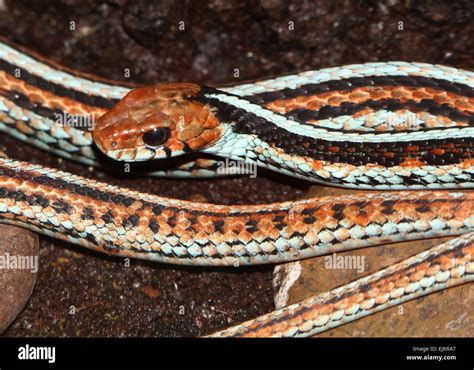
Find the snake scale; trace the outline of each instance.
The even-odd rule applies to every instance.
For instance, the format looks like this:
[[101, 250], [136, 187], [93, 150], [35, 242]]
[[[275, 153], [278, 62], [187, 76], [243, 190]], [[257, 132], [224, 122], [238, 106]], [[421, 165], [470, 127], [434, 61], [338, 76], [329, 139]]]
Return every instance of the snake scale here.
[[349, 284], [215, 334], [219, 336], [308, 336], [414, 298], [473, 280], [474, 194], [466, 189], [473, 188], [474, 104], [474, 73], [448, 67], [406, 62], [370, 63], [318, 70], [224, 88], [214, 88], [186, 83], [168, 83], [133, 89], [66, 69], [31, 52], [3, 41], [0, 45], [0, 131], [61, 156], [99, 167], [104, 156], [123, 161], [166, 160], [193, 152], [197, 156], [174, 167], [153, 172], [156, 176], [216, 177], [217, 156], [244, 161], [314, 182], [357, 189], [394, 190], [253, 206], [224, 206], [176, 200], [124, 189], [35, 164], [0, 157], [0, 220], [106, 253], [176, 264], [201, 265], [230, 265], [276, 263], [391, 242], [443, 236], [462, 236]]

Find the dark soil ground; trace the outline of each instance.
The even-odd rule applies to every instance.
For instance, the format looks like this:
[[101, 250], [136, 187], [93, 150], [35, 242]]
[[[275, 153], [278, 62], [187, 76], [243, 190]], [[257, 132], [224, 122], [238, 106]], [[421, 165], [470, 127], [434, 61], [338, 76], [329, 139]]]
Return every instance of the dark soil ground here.
[[[301, 1], [265, 0], [233, 1], [216, 0], [207, 2], [195, 1], [23, 1], [5, 1], [0, 12], [0, 35], [69, 67], [111, 79], [148, 84], [164, 81], [191, 81], [210, 85], [231, 84], [287, 73], [359, 62], [401, 60], [444, 64], [461, 68], [473, 69], [474, 11], [471, 1]], [[127, 268], [122, 259], [109, 257], [41, 237], [41, 266], [33, 295], [25, 310], [4, 335], [12, 336], [193, 336], [206, 334], [272, 310], [271, 266], [239, 268], [189, 268], [135, 261]], [[188, 181], [183, 180], [118, 178], [97, 169], [91, 170], [81, 165], [59, 159], [0, 134], [0, 147], [12, 158], [27, 160], [136, 189], [181, 199], [198, 199], [221, 204], [253, 204], [298, 199], [310, 184], [261, 171], [255, 180], [247, 177]], [[130, 78], [124, 78], [124, 69], [130, 69]]]

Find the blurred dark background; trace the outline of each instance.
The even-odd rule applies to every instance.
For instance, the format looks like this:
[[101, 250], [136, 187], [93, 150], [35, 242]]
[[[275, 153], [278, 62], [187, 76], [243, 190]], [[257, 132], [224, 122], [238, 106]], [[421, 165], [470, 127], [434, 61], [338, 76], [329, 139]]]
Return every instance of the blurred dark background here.
[[[187, 80], [217, 84], [234, 82], [233, 69], [240, 68], [241, 79], [254, 79], [289, 72], [360, 62], [398, 60], [438, 63], [467, 68], [471, 66], [474, 29], [472, 1], [409, 1], [405, 0], [365, 1], [336, 0], [330, 1], [238, 0], [183, 1], [6, 1], [0, 24], [0, 32], [14, 40], [69, 66], [117, 79], [123, 79], [123, 68], [131, 68], [131, 80], [144, 83]], [[70, 30], [70, 21], [75, 22], [75, 30]]]
[[[221, 0], [207, 1], [16, 1], [0, 1], [0, 35], [69, 67], [111, 79], [150, 84], [163, 81], [193, 81], [212, 85], [237, 83], [287, 73], [353, 63], [396, 60], [415, 61], [472, 69], [474, 29], [472, 1], [348, 1]], [[26, 309], [4, 335], [9, 336], [190, 336], [206, 334], [269, 311], [273, 309], [272, 266], [237, 269], [180, 268], [135, 261], [125, 268], [122, 260], [99, 255], [43, 237], [41, 253], [41, 267], [33, 296]], [[240, 178], [190, 181], [116, 178], [100, 170], [90, 171], [83, 166], [58, 159], [0, 134], [0, 148], [13, 158], [34, 161], [86, 176], [170, 197], [227, 204], [246, 204], [290, 200], [303, 196], [310, 184], [262, 172], [256, 179]], [[71, 305], [79, 309], [74, 315], [69, 314]], [[130, 70], [130, 78], [124, 78], [124, 69]]]

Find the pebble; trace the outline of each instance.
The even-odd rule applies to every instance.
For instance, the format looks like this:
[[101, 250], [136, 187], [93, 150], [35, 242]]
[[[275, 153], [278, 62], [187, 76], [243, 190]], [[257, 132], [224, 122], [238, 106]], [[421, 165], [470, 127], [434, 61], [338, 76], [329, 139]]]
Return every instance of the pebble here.
[[[37, 273], [39, 265], [39, 241], [38, 237], [34, 232], [14, 226], [8, 225], [0, 225], [0, 292], [3, 292], [0, 296], [0, 333], [4, 332], [22, 311], [31, 296], [37, 277]], [[23, 262], [23, 267], [18, 265]]]

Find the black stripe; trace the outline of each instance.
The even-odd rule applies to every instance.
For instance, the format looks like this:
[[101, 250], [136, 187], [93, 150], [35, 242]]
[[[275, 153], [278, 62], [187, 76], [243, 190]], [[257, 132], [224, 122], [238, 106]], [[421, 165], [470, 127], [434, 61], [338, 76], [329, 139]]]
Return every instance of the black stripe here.
[[[89, 118], [85, 116], [73, 115], [58, 109], [53, 109], [40, 105], [37, 103], [30, 100], [28, 96], [14, 90], [4, 90], [0, 88], [0, 96], [8, 100], [12, 103], [25, 110], [27, 110], [44, 118], [50, 119], [58, 125], [62, 125], [59, 119], [68, 119], [69, 121], [63, 124], [81, 131], [92, 131], [93, 127], [91, 126], [96, 122], [90, 122], [92, 125], [81, 125], [81, 116], [85, 119]], [[96, 119], [100, 117], [92, 117]]]
[[419, 102], [408, 100], [405, 102], [395, 99], [382, 99], [380, 100], [368, 100], [360, 103], [344, 102], [338, 106], [326, 105], [317, 110], [301, 109], [296, 109], [285, 113], [285, 116], [294, 118], [301, 121], [306, 122], [310, 120], [318, 120], [329, 119], [347, 115], [352, 115], [367, 108], [371, 108], [375, 111], [386, 109], [390, 111], [405, 110], [416, 113], [425, 111], [433, 115], [446, 117], [454, 121], [470, 123], [468, 124], [474, 127], [474, 114], [467, 114], [453, 107], [446, 104], [439, 104], [433, 100], [429, 99], [424, 99]]
[[289, 99], [304, 96], [308, 96], [335, 91], [350, 91], [358, 87], [373, 86], [396, 86], [419, 87], [427, 87], [450, 92], [471, 98], [474, 97], [474, 90], [472, 87], [459, 83], [452, 82], [445, 80], [420, 76], [371, 76], [367, 77], [355, 77], [338, 80], [332, 80], [315, 84], [306, 84], [294, 89], [287, 88], [275, 91], [266, 92], [244, 97], [247, 100], [260, 105], [269, 103], [279, 99]]
[[[86, 93], [68, 88], [59, 84], [54, 83], [36, 75], [30, 73], [25, 69], [23, 69], [8, 62], [0, 59], [0, 70], [6, 72], [12, 77], [23, 81], [28, 84], [49, 92], [58, 96], [70, 98], [86, 105], [109, 109], [115, 105], [120, 100], [116, 99], [109, 99], [99, 96], [86, 94]], [[19, 70], [20, 72], [20, 77], [15, 77]]]
[[[160, 215], [163, 210], [163, 205], [145, 201], [140, 199], [101, 190], [82, 185], [74, 184], [58, 178], [52, 178], [45, 175], [38, 176], [34, 176], [30, 173], [19, 169], [14, 170], [0, 165], [0, 175], [4, 175], [10, 178], [18, 178], [22, 180], [35, 182], [39, 184], [43, 184], [55, 188], [60, 188], [73, 193], [89, 197], [96, 200], [108, 202], [126, 207], [137, 201], [143, 204], [141, 208], [146, 208], [151, 210], [155, 216]], [[166, 209], [176, 214], [182, 211], [186, 212], [191, 217], [195, 217], [203, 215], [207, 216], [226, 217], [231, 217], [235, 214], [224, 212], [215, 212], [189, 208], [167, 206]], [[267, 209], [259, 211], [259, 215], [269, 214], [274, 215], [276, 223], [282, 217], [280, 213], [286, 213], [287, 211], [278, 209], [272, 210]], [[250, 211], [241, 211], [234, 215], [241, 217], [251, 217], [254, 213]], [[310, 215], [314, 214], [319, 209], [319, 205], [305, 210], [305, 214]]]
[[[91, 187], [68, 182], [62, 179], [49, 177], [45, 175], [35, 176], [28, 172], [20, 169], [13, 169], [0, 165], [0, 174], [10, 178], [16, 178], [41, 184], [55, 188], [59, 188], [75, 194], [86, 196], [99, 201], [110, 202], [117, 205], [128, 207], [136, 201], [141, 203], [143, 209], [148, 208], [156, 215], [161, 213], [157, 212], [163, 209], [163, 205], [120, 194], [104, 191]], [[197, 216], [203, 215], [208, 216], [225, 217], [227, 216], [232, 217], [233, 213], [217, 212], [188, 208], [168, 206], [165, 208], [176, 214], [182, 211]], [[262, 210], [258, 214], [276, 214], [282, 212], [280, 209], [274, 210]], [[248, 210], [248, 212], [238, 212], [237, 216], [247, 216], [249, 217], [255, 213]]]
[[[474, 149], [474, 138], [455, 138], [420, 140], [407, 142], [403, 141], [389, 142], [379, 142], [331, 141], [295, 134], [279, 127], [264, 118], [253, 113], [226, 103], [214, 98], [209, 98], [205, 96], [209, 91], [204, 90], [201, 95], [193, 98], [212, 105], [215, 110], [215, 114], [220, 121], [232, 124], [234, 132], [238, 134], [255, 135], [261, 140], [274, 147], [279, 148], [288, 154], [336, 163], [346, 163], [358, 166], [373, 163], [388, 167], [396, 166], [408, 158], [416, 158], [430, 165], [442, 165], [455, 164], [473, 157]], [[443, 155], [435, 156], [428, 152], [447, 144], [454, 146]], [[404, 150], [411, 145], [420, 148], [414, 153]], [[388, 151], [397, 154], [391, 158], [383, 155]], [[334, 153], [331, 149], [338, 146], [339, 151]], [[330, 133], [337, 130], [323, 129]], [[359, 132], [360, 137], [365, 135]]]

